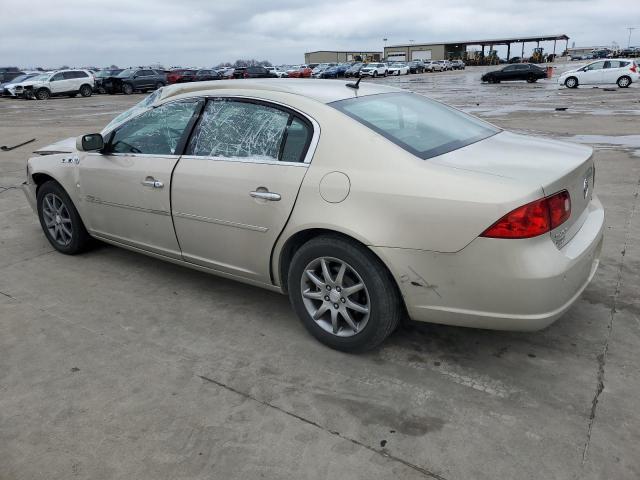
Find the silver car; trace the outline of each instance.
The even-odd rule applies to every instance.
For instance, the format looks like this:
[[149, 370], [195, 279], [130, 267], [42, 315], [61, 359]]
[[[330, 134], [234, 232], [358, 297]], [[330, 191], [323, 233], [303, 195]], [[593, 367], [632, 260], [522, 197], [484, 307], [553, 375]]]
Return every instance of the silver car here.
[[287, 294], [304, 325], [317, 339], [334, 348], [347, 351], [367, 350], [381, 343], [406, 315], [414, 320], [492, 329], [531, 330], [543, 328], [562, 315], [575, 301], [596, 272], [603, 234], [604, 211], [594, 192], [595, 171], [591, 148], [511, 133], [418, 94], [370, 83], [357, 85], [325, 80], [309, 83], [286, 79], [184, 83], [162, 88], [116, 118], [100, 133], [83, 135], [46, 147], [28, 161], [24, 190], [51, 245], [62, 253], [76, 254], [89, 247], [91, 237], [164, 260]]

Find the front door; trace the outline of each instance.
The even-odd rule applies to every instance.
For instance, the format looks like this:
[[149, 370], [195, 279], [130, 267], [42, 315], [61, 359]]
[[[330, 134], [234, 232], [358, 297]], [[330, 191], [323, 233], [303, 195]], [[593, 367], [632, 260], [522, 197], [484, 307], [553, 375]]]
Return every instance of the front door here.
[[582, 84], [596, 84], [603, 83], [604, 79], [604, 71], [605, 61], [598, 61], [586, 66], [584, 72], [581, 73], [579, 81]]
[[270, 283], [270, 259], [273, 246], [285, 225], [293, 207], [308, 165], [309, 147], [313, 134], [313, 126], [308, 120], [287, 109], [264, 102], [233, 98], [218, 98], [208, 101], [185, 152], [175, 170], [172, 185], [172, 206], [176, 232], [186, 261], [261, 283]]
[[180, 250], [172, 224], [170, 202], [171, 174], [178, 160], [188, 133], [203, 102], [197, 99], [167, 103], [147, 111], [133, 118], [108, 135], [108, 140], [103, 153], [86, 153], [80, 155], [80, 191], [85, 204], [87, 227], [94, 234], [126, 244], [175, 258], [180, 258]]
[[49, 86], [51, 93], [56, 94], [65, 92], [69, 90], [67, 87], [69, 80], [65, 79], [63, 72], [59, 72], [54, 75], [50, 78]]

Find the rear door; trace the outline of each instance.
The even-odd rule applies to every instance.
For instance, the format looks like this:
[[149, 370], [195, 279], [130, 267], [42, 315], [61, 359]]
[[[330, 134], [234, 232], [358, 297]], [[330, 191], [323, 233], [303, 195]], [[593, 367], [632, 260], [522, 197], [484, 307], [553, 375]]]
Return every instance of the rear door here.
[[615, 83], [621, 75], [624, 66], [629, 65], [629, 62], [622, 61], [618, 60], [611, 60], [605, 62], [603, 73], [603, 83]]
[[311, 121], [284, 107], [259, 100], [240, 98], [215, 98], [208, 101], [183, 155], [174, 172], [172, 186], [172, 209], [176, 232], [185, 261], [258, 282], [270, 284], [270, 258], [273, 245], [285, 225], [293, 207], [310, 159], [314, 127]]

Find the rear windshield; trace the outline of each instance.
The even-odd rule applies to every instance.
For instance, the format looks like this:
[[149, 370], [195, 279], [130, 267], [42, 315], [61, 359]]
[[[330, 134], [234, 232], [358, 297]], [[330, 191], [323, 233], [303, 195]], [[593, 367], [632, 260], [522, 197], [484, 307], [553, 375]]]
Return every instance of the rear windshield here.
[[360, 97], [334, 102], [330, 105], [380, 134], [399, 146], [422, 159], [426, 159], [458, 149], [497, 134], [500, 129], [448, 106], [413, 93], [391, 93]]

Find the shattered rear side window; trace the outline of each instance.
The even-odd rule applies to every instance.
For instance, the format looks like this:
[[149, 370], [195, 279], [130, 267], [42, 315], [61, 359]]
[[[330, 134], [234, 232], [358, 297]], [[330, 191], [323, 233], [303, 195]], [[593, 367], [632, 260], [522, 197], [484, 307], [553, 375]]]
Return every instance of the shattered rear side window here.
[[236, 100], [215, 99], [208, 102], [203, 112], [198, 126], [191, 138], [187, 150], [188, 155], [212, 157], [236, 157], [245, 158], [249, 157], [260, 160], [278, 160], [284, 133], [287, 127], [290, 115], [282, 110], [255, 103], [244, 102]]

